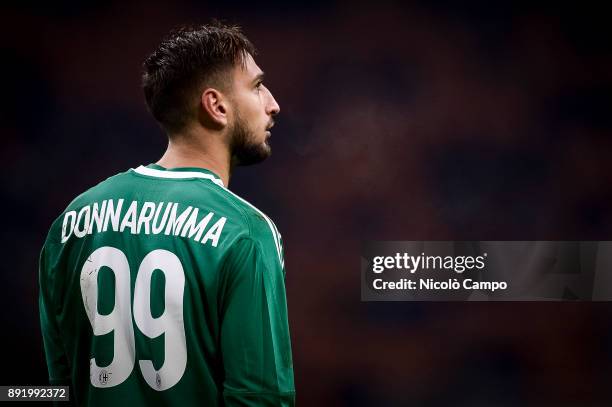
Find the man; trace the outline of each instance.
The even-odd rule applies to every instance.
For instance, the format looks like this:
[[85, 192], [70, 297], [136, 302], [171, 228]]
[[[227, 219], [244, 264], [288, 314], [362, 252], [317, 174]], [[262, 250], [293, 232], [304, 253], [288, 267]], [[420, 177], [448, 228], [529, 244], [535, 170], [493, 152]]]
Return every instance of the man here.
[[264, 75], [253, 59], [256, 50], [238, 28], [217, 23], [193, 29], [182, 29], [172, 33], [144, 63], [143, 87], [148, 108], [169, 136], [168, 149], [158, 163], [139, 167], [111, 177], [76, 198], [53, 224], [40, 256], [40, 306], [42, 330], [51, 384], [71, 384], [71, 396], [79, 405], [248, 405], [293, 406], [295, 396], [285, 294], [283, 249], [280, 234], [269, 217], [227, 189], [232, 167], [260, 162], [270, 155], [269, 137], [279, 106], [262, 81]]

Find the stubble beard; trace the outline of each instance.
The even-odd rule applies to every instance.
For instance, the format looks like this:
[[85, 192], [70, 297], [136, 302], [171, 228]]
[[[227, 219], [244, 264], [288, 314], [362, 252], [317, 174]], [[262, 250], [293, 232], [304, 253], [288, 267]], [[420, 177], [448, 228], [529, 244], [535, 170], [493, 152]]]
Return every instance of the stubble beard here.
[[239, 114], [237, 114], [236, 119], [230, 131], [230, 151], [232, 158], [232, 166], [244, 166], [256, 164], [262, 162], [271, 155], [271, 149], [267, 141], [256, 143], [256, 136]]

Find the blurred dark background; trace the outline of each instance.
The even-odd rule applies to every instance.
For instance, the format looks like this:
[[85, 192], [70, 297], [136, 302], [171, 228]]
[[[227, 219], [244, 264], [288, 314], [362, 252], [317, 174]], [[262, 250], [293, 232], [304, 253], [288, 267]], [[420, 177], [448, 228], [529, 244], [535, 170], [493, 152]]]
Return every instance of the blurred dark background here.
[[471, 1], [357, 2], [126, 2], [113, 1], [4, 3], [0, 12], [0, 40], [2, 44], [0, 134], [2, 224], [1, 311], [2, 364], [0, 384], [45, 384], [47, 378], [38, 323], [37, 257], [50, 224], [76, 195], [114, 173], [158, 160], [165, 147], [165, 137], [146, 111], [140, 88], [140, 64], [172, 27], [184, 23], [203, 23], [214, 17], [241, 24], [260, 52], [256, 60], [266, 72], [266, 83], [282, 107], [272, 139], [273, 157], [259, 166], [237, 170], [230, 188], [272, 216], [285, 240], [289, 306], [298, 403], [307, 406], [612, 406], [612, 303], [361, 303], [359, 292], [359, 252], [364, 240], [612, 240], [612, 26], [604, 4], [577, 2], [573, 4]]

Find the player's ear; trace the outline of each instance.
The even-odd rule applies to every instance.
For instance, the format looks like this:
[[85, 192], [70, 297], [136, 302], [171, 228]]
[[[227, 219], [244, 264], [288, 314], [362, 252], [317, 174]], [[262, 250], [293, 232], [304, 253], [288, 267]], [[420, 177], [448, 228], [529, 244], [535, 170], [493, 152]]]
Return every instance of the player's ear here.
[[221, 92], [213, 88], [206, 88], [201, 95], [201, 110], [203, 114], [204, 125], [205, 123], [217, 128], [222, 128], [226, 126], [228, 121], [227, 116], [228, 111], [227, 100]]

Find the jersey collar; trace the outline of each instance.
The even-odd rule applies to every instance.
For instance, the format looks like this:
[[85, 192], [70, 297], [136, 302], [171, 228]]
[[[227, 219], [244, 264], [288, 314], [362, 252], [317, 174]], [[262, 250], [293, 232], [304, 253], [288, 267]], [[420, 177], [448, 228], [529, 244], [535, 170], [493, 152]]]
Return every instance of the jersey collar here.
[[146, 166], [140, 166], [134, 169], [135, 172], [142, 175], [159, 178], [176, 179], [180, 179], [197, 178], [208, 179], [221, 186], [224, 187], [222, 180], [216, 174], [209, 170], [197, 167], [181, 167], [168, 169], [156, 164], [150, 164]]

